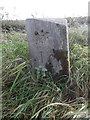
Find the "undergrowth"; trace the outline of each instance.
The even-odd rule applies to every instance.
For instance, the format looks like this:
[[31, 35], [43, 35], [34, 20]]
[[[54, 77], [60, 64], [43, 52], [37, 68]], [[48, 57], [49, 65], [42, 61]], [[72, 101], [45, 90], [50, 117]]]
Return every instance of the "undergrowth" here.
[[[21, 120], [33, 120], [38, 119], [38, 120], [42, 119], [57, 120], [61, 119], [70, 120], [84, 118], [88, 118], [88, 113], [89, 109], [88, 104], [88, 96], [89, 84], [88, 77], [89, 73], [88, 68], [88, 53], [87, 34], [87, 30], [84, 28], [70, 28], [69, 32], [70, 54], [70, 65], [71, 67], [70, 76], [66, 78], [66, 77], [62, 76], [58, 81], [53, 81], [53, 80], [52, 76], [48, 73], [46, 69], [41, 67], [41, 65], [38, 69], [37, 67], [35, 72], [33, 71], [30, 62], [29, 58], [30, 59], [28, 51], [28, 43], [27, 43], [25, 34], [21, 33], [15, 32], [4, 34], [4, 39], [2, 42], [2, 80], [3, 84], [2, 85], [2, 95], [3, 99], [2, 103], [3, 107], [3, 112], [2, 119], [12, 120], [16, 119], [17, 120], [23, 119]], [[67, 82], [63, 84], [60, 81], [66, 79]]]

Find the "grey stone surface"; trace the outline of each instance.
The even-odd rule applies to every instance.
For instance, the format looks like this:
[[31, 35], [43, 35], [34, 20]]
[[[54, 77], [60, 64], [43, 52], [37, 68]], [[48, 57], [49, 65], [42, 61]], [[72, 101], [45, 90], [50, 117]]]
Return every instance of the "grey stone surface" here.
[[69, 71], [69, 61], [68, 63], [69, 55], [69, 51], [67, 27], [67, 21], [64, 19], [27, 19], [26, 22], [27, 37], [28, 39], [30, 51], [31, 60], [32, 66], [33, 68], [41, 66], [45, 67], [55, 78], [60, 76], [63, 75], [68, 75]]

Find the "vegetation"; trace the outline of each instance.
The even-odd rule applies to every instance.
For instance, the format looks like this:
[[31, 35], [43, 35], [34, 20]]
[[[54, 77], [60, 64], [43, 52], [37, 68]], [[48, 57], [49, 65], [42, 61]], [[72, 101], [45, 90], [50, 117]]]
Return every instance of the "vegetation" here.
[[24, 32], [25, 34], [25, 21], [23, 20], [3, 20], [2, 23], [2, 32], [6, 32], [7, 33], [13, 31], [20, 32]]
[[84, 27], [76, 27], [78, 28], [73, 27], [69, 29], [69, 33], [70, 53], [70, 58], [71, 70], [69, 78], [61, 77], [60, 80], [65, 79], [67, 79], [67, 82], [63, 84], [58, 81], [54, 82], [52, 77], [47, 71], [46, 69], [41, 67], [37, 68], [35, 72], [32, 71], [32, 68], [29, 59], [28, 54], [28, 44], [27, 42], [25, 33], [12, 31], [13, 32], [7, 33], [3, 33], [4, 37], [4, 39], [2, 42], [2, 73], [3, 79], [2, 77], [3, 87], [2, 85], [3, 91], [3, 95], [2, 93], [3, 99], [3, 113], [2, 120], [6, 119], [9, 120], [15, 120], [13, 119], [20, 120], [20, 119], [27, 120], [33, 120], [37, 119], [39, 120], [43, 118], [51, 120], [56, 120], [60, 119], [71, 120], [83, 118], [85, 118], [89, 119], [88, 110], [89, 112], [88, 98], [89, 82], [88, 59], [88, 52], [87, 29], [84, 25]]
[[[2, 32], [6, 32], [7, 33], [12, 31], [21, 32], [25, 33], [25, 21], [23, 20], [3, 20], [2, 23], [2, 27], [1, 25], [2, 29]], [[87, 25], [88, 23], [88, 19], [87, 21], [88, 17], [72, 17], [74, 18], [69, 17], [67, 18], [66, 18], [68, 23], [68, 27], [77, 27], [83, 25]]]

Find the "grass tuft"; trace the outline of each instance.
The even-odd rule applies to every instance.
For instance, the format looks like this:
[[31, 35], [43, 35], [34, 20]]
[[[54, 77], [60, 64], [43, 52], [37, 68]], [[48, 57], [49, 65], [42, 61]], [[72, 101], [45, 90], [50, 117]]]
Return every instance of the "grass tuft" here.
[[2, 72], [3, 80], [2, 78], [3, 86], [3, 94], [2, 92], [3, 100], [3, 119], [7, 118], [8, 119], [15, 119], [20, 120], [18, 119], [28, 120], [37, 119], [35, 118], [42, 119], [42, 118], [58, 120], [60, 118], [67, 120], [69, 119], [71, 120], [81, 118], [88, 118], [88, 92], [89, 88], [88, 83], [89, 85], [88, 78], [89, 73], [88, 68], [88, 51], [87, 36], [87, 32], [86, 28], [82, 28], [80, 27], [78, 28], [71, 28], [69, 29], [70, 51], [71, 73], [69, 78], [61, 77], [60, 80], [68, 79], [67, 80], [67, 82], [63, 84], [63, 83], [53, 81], [52, 76], [48, 73], [46, 69], [41, 67], [41, 65], [38, 69], [37, 67], [35, 72], [32, 71], [32, 68], [29, 59], [30, 59], [28, 53], [28, 44], [27, 42], [25, 33], [15, 32], [4, 34], [4, 39], [2, 42]]

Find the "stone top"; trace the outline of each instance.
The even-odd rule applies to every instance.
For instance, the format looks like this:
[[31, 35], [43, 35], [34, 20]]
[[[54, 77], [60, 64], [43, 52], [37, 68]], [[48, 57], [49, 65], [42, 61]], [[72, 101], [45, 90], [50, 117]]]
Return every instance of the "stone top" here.
[[67, 23], [67, 20], [63, 18], [29, 18], [25, 20], [28, 21], [35, 21], [33, 20], [37, 21], [35, 20], [39, 21], [37, 20], [41, 21], [39, 20], [43, 21], [46, 21], [55, 23], [65, 25], [66, 27]]

